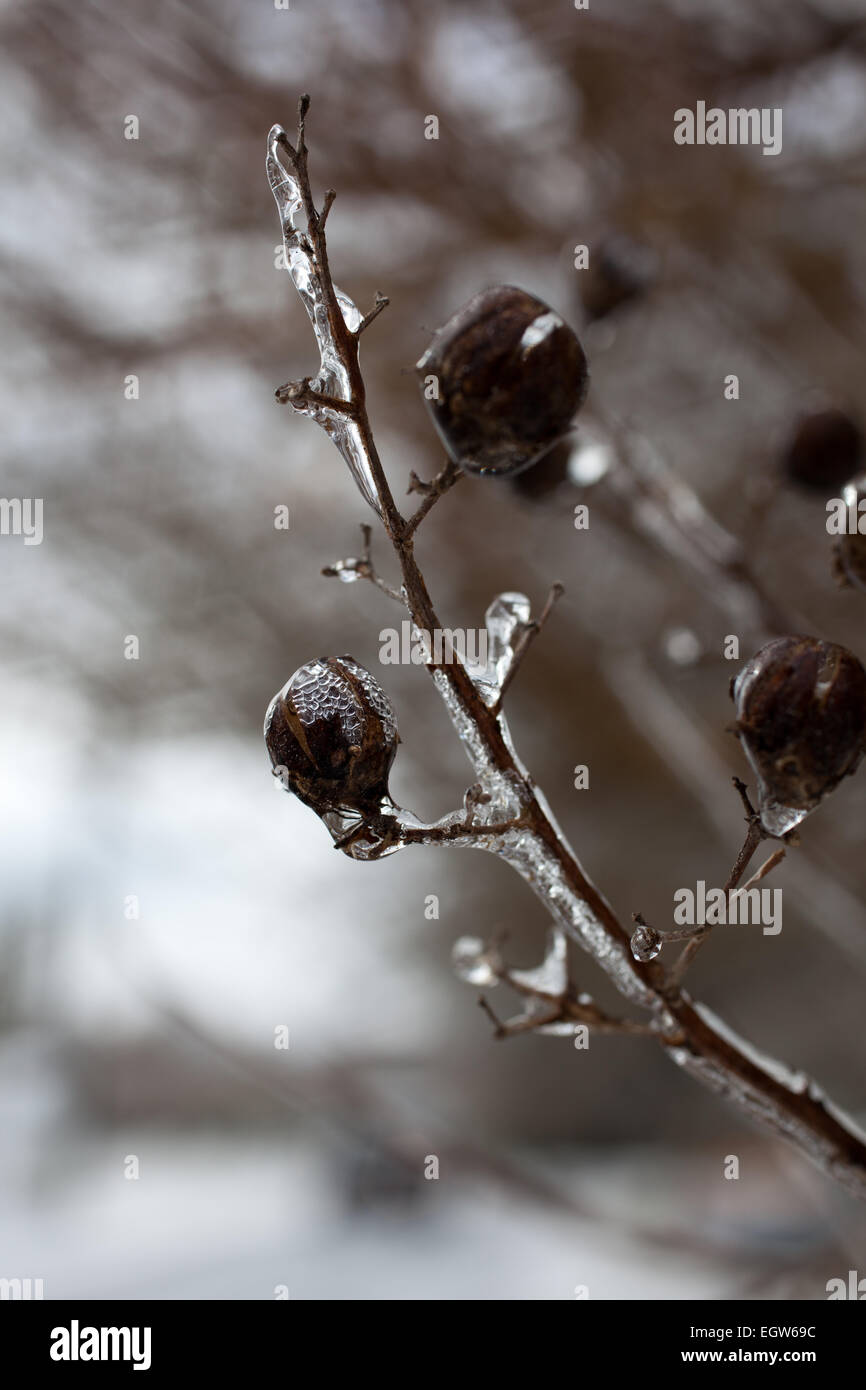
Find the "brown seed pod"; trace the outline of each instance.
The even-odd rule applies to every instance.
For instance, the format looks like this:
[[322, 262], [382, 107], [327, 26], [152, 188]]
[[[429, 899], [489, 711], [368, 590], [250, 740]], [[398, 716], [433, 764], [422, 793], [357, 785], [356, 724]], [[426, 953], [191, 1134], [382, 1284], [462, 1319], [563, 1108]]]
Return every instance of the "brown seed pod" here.
[[800, 822], [847, 775], [855, 771], [866, 747], [866, 672], [857, 658], [842, 646], [803, 636], [777, 638], [763, 646], [737, 676], [731, 688], [737, 711], [737, 733], [758, 778], [761, 818], [765, 830], [780, 836]]
[[271, 702], [265, 718], [264, 735], [275, 773], [282, 776], [289, 790], [319, 814], [347, 808], [368, 815], [388, 795], [388, 777], [399, 740], [395, 715], [389, 699], [371, 673], [349, 656], [316, 659], [300, 667]]
[[783, 470], [789, 479], [802, 487], [827, 495], [836, 492], [860, 471], [863, 461], [863, 437], [860, 428], [848, 415], [836, 408], [809, 414], [801, 419], [783, 454]]
[[[479, 293], [440, 329], [416, 367], [431, 415], [449, 456], [469, 473], [513, 475], [537, 461], [565, 433], [584, 400], [589, 385], [585, 353], [573, 331], [542, 301], [516, 287], [500, 286]], [[432, 377], [437, 395], [428, 394]]]

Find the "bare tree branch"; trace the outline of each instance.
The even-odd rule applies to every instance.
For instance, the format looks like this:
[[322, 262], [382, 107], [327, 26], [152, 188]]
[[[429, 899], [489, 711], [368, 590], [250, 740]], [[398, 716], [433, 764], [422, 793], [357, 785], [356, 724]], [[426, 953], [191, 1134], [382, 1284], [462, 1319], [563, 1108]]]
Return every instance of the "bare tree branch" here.
[[[866, 1141], [853, 1122], [827, 1103], [814, 1083], [761, 1056], [700, 1005], [693, 1002], [658, 963], [636, 960], [630, 948], [630, 936], [584, 871], [514, 752], [497, 705], [492, 707], [455, 653], [426, 663], [472, 763], [485, 797], [477, 802], [486, 831], [477, 842], [511, 864], [545, 904], [562, 930], [597, 961], [626, 1001], [650, 1011], [658, 1040], [675, 1063], [709, 1088], [733, 1101], [740, 1110], [795, 1146], [816, 1165], [861, 1199], [866, 1198]], [[268, 175], [280, 210], [289, 267], [316, 333], [323, 362], [314, 388], [350, 407], [337, 424], [338, 410], [306, 397], [301, 408], [332, 435], [369, 503], [379, 515], [400, 567], [407, 605], [417, 628], [424, 633], [442, 629], [413, 550], [415, 523], [405, 521], [396, 506], [372, 437], [358, 357], [358, 331], [364, 320], [350, 300], [335, 289], [328, 263], [323, 216], [316, 212], [309, 180], [304, 128], [309, 99], [299, 102], [297, 145], [293, 148], [280, 127], [274, 127], [269, 140]], [[733, 583], [739, 588], [738, 559], [727, 559]], [[754, 846], [737, 861], [741, 875], [758, 842]], [[295, 215], [303, 210], [307, 230], [295, 227]], [[755, 589], [750, 583], [744, 592], [753, 606]], [[454, 844], [472, 843], [466, 836], [455, 836]], [[279, 159], [281, 151], [288, 155], [289, 169]]]

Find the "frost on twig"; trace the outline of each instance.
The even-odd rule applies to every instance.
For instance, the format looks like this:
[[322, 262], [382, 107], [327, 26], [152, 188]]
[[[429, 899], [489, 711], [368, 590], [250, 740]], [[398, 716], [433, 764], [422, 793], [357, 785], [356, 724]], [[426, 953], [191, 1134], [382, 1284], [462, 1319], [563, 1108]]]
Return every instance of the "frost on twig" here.
[[[276, 124], [270, 131], [268, 142], [267, 173], [280, 216], [286, 265], [311, 322], [320, 350], [320, 368], [314, 379], [280, 388], [279, 398], [292, 405], [296, 411], [313, 419], [325, 429], [345, 460], [366, 502], [381, 516], [380, 500], [361, 431], [353, 415], [351, 379], [340, 344], [336, 342], [322, 275], [309, 224], [309, 210], [298, 162], [303, 136], [301, 129], [298, 150], [293, 152], [282, 127]], [[334, 286], [333, 290], [347, 331], [357, 334], [372, 320], [370, 315], [366, 321], [350, 297]], [[318, 235], [323, 238], [323, 227], [330, 200], [318, 220]], [[286, 154], [291, 168], [284, 163], [280, 153]], [[388, 303], [379, 301], [375, 313]], [[307, 227], [301, 224], [306, 213]]]
[[578, 992], [570, 983], [568, 965], [568, 942], [565, 932], [554, 927], [549, 934], [546, 953], [539, 966], [522, 970], [507, 966], [501, 951], [501, 940], [484, 943], [480, 938], [462, 937], [455, 943], [452, 956], [455, 972], [465, 983], [488, 989], [504, 983], [522, 998], [522, 1012], [501, 1022], [484, 994], [479, 997], [479, 1003], [494, 1025], [494, 1037], [503, 1038], [529, 1032], [557, 1036], [572, 1036], [578, 1039], [590, 1029], [599, 1033], [614, 1033], [650, 1036], [659, 1032], [655, 1024], [610, 1016], [600, 1009], [586, 991]]

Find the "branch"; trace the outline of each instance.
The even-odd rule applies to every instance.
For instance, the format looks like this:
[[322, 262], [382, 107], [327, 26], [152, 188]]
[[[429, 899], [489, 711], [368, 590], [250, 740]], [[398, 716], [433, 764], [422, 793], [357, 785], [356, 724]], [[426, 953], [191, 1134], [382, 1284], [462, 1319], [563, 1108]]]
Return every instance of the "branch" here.
[[[490, 823], [484, 844], [512, 865], [544, 903], [562, 930], [598, 962], [625, 1000], [650, 1011], [658, 1040], [672, 1060], [704, 1085], [734, 1101], [741, 1111], [793, 1145], [859, 1198], [866, 1198], [866, 1141], [851, 1121], [827, 1104], [814, 1084], [759, 1056], [702, 1007], [694, 1003], [657, 963], [635, 960], [630, 948], [630, 937], [565, 840], [513, 750], [497, 708], [492, 708], [462, 663], [450, 653], [440, 661], [430, 660], [428, 668], [472, 763], [486, 802]], [[280, 127], [274, 127], [269, 140], [268, 173], [281, 216], [289, 268], [316, 333], [322, 361], [314, 388], [351, 404], [351, 420], [319, 419], [335, 442], [367, 500], [381, 518], [401, 570], [407, 607], [419, 631], [443, 630], [412, 549], [415, 526], [400, 516], [379, 459], [366, 411], [364, 386], [359, 367], [357, 330], [364, 320], [354, 304], [334, 286], [328, 264], [323, 217], [316, 212], [308, 175], [303, 123], [310, 100], [301, 98], [297, 148], [293, 150]], [[299, 232], [293, 219], [300, 208], [306, 214], [307, 232]], [[288, 151], [290, 171], [279, 160], [279, 151]], [[315, 418], [320, 407], [313, 403], [308, 412]]]
[[345, 582], [360, 579], [368, 580], [402, 606], [406, 606], [404, 596], [385, 582], [377, 573], [373, 564], [371, 547], [372, 529], [368, 524], [361, 524], [363, 546], [361, 557], [349, 557], [322, 568], [321, 572], [323, 576], [340, 578]]
[[423, 494], [423, 500], [406, 524], [406, 537], [411, 537], [442, 495], [458, 482], [464, 475], [457, 465], [450, 459], [431, 483], [422, 483], [413, 471], [410, 475], [410, 482], [408, 492], [419, 492]]
[[[777, 635], [809, 629], [809, 623], [769, 596], [747, 562], [743, 544], [713, 517], [692, 489], [668, 467], [646, 440], [597, 407], [594, 413], [613, 462], [603, 479], [610, 503], [610, 521], [645, 540], [698, 579], [708, 599], [728, 614], [736, 629]], [[623, 512], [628, 522], [623, 528]]]

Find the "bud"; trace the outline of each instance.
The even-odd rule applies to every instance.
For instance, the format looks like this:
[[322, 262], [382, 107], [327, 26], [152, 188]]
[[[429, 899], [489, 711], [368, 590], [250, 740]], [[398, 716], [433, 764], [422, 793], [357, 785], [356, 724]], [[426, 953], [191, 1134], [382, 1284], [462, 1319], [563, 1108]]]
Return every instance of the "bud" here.
[[388, 777], [399, 740], [394, 712], [388, 698], [372, 674], [349, 656], [315, 659], [299, 668], [272, 701], [265, 716], [264, 737], [275, 773], [283, 769], [290, 790], [319, 814], [346, 809], [367, 813], [377, 808], [388, 792]]
[[[834, 549], [834, 573], [840, 585], [850, 585], [866, 591], [866, 535], [860, 534], [859, 530], [841, 535], [836, 542]], [[843, 490], [842, 494], [847, 514], [860, 518], [860, 503], [866, 499], [866, 474], [852, 480]]]
[[788, 478], [799, 485], [826, 495], [837, 492], [862, 468], [863, 436], [857, 424], [846, 414], [836, 409], [829, 409], [811, 414], [801, 419], [783, 455], [783, 468]]
[[589, 385], [586, 359], [575, 333], [546, 304], [519, 288], [501, 286], [479, 293], [440, 329], [417, 366], [421, 381], [433, 374], [438, 380], [438, 399], [425, 400], [448, 455], [468, 473], [514, 474], [536, 462], [564, 434], [584, 400]]
[[806, 636], [777, 638], [762, 647], [737, 676], [731, 688], [737, 711], [737, 730], [745, 752], [757, 776], [761, 822], [770, 835], [780, 836], [797, 826], [842, 779], [856, 770], [866, 745], [866, 670], [846, 648]]

